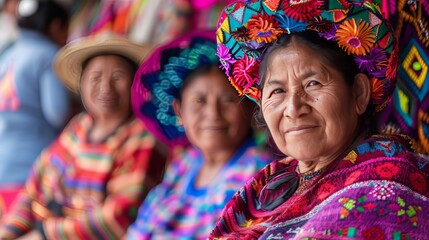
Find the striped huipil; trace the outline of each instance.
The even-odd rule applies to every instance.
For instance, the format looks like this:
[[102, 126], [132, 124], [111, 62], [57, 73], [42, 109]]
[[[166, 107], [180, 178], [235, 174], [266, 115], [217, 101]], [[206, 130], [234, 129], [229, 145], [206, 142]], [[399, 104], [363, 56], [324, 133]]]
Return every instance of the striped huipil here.
[[122, 125], [103, 143], [88, 143], [87, 139], [93, 122], [90, 116], [83, 113], [74, 118], [55, 142], [41, 153], [33, 168], [27, 181], [25, 191], [21, 193], [13, 209], [2, 225], [0, 232], [7, 238], [15, 238], [32, 230], [36, 223], [40, 226], [48, 239], [119, 239], [136, 217], [138, 208], [148, 191], [160, 181], [165, 166], [167, 150], [150, 135], [140, 121], [134, 119]]

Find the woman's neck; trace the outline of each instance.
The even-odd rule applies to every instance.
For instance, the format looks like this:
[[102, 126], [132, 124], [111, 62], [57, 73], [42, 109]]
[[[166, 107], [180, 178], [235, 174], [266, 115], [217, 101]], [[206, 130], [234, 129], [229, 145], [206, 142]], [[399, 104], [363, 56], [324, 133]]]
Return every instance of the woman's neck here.
[[119, 127], [125, 122], [129, 119], [130, 115], [125, 117], [120, 118], [110, 117], [111, 118], [100, 117], [94, 118], [94, 121], [89, 133], [89, 141], [92, 142], [103, 142], [106, 138], [114, 133], [117, 129]]
[[231, 158], [235, 151], [229, 150], [223, 150], [223, 151], [203, 152], [202, 153], [204, 161], [204, 164], [215, 166], [218, 165], [222, 165], [227, 162], [228, 162], [230, 158]]
[[313, 172], [320, 171], [326, 168], [329, 164], [348, 153], [353, 149], [354, 149], [359, 142], [367, 137], [368, 132], [369, 131], [366, 130], [362, 131], [358, 132], [360, 133], [355, 133], [350, 143], [345, 146], [345, 150], [339, 152], [325, 159], [319, 159], [315, 161], [298, 161], [298, 169], [300, 173], [308, 173]]
[[225, 165], [229, 162], [231, 158], [235, 151], [215, 151], [217, 152], [203, 153], [203, 163], [199, 171], [194, 183], [196, 187], [203, 187], [209, 185]]

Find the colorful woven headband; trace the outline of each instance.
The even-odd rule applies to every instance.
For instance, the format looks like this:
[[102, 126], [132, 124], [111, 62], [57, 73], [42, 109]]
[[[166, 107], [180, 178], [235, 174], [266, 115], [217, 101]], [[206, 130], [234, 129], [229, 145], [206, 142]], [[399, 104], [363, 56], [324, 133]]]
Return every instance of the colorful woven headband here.
[[146, 59], [139, 68], [136, 74], [132, 89], [132, 102], [134, 111], [137, 117], [143, 121], [151, 133], [160, 140], [169, 145], [187, 145], [188, 141], [182, 127], [178, 125], [178, 120], [172, 106], [173, 101], [178, 98], [185, 79], [197, 68], [206, 65], [219, 65], [219, 59], [216, 55], [216, 48], [215, 31], [198, 31], [186, 35], [178, 39], [159, 47], [152, 53]]
[[341, 49], [352, 55], [360, 71], [369, 77], [372, 85], [372, 93], [371, 102], [375, 105], [376, 111], [380, 111], [391, 97], [396, 81], [396, 71], [398, 64], [398, 52], [395, 38], [391, 26], [383, 17], [378, 6], [364, 0], [303, 0], [299, 1], [293, 0], [288, 1], [280, 0], [245, 0], [227, 6], [222, 12], [219, 19], [217, 29], [217, 37], [218, 45], [217, 52], [223, 68], [231, 83], [241, 95], [245, 95], [256, 102], [260, 102], [261, 94], [259, 87], [259, 65], [266, 50], [284, 34], [290, 34], [305, 31], [316, 31], [322, 37], [328, 40], [336, 41]]

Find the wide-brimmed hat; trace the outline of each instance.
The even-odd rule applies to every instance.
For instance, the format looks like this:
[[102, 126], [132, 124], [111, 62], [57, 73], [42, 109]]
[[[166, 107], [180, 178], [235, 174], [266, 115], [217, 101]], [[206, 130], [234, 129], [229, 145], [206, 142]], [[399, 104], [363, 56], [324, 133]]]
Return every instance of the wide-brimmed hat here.
[[185, 145], [189, 144], [183, 128], [178, 124], [178, 120], [172, 105], [173, 101], [179, 97], [180, 91], [186, 78], [196, 69], [203, 66], [219, 65], [219, 59], [216, 55], [216, 38], [215, 31], [206, 30], [193, 32], [160, 46], [151, 53], [141, 65], [136, 74], [132, 89], [132, 103], [135, 115], [143, 121], [150, 132], [160, 140], [169, 145]]
[[56, 56], [54, 63], [54, 69], [60, 79], [69, 89], [75, 93], [79, 93], [79, 85], [82, 69], [82, 64], [88, 59], [94, 56], [108, 54], [113, 54], [122, 56], [127, 58], [139, 65], [144, 58], [151, 49], [151, 47], [147, 45], [140, 45], [132, 42], [126, 38], [112, 33], [102, 33], [100, 34], [80, 38], [67, 44], [67, 45], [60, 49]]
[[224, 69], [231, 83], [238, 91], [258, 103], [260, 102], [261, 94], [259, 86], [260, 81], [259, 66], [267, 49], [283, 35], [306, 31], [315, 31], [323, 38], [337, 43], [339, 47], [354, 58], [360, 72], [364, 73], [370, 78], [372, 89], [371, 101], [376, 111], [380, 111], [386, 104], [393, 92], [396, 81], [396, 71], [398, 64], [398, 53], [396, 41], [393, 30], [388, 22], [383, 16], [378, 6], [365, 0], [342, 1], [332, 0], [287, 1], [283, 0], [272, 1], [259, 0], [251, 0], [237, 2], [225, 7], [220, 16], [217, 27], [218, 48], [217, 53]]

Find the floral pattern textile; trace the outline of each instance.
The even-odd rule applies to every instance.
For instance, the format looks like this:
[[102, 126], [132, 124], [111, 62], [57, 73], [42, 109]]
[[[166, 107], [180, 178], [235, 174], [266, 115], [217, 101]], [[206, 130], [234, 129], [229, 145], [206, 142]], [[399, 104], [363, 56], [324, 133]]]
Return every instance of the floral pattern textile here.
[[262, 189], [276, 176], [284, 173], [288, 166], [297, 164], [295, 160], [288, 165], [279, 161], [273, 162], [262, 170], [240, 190], [226, 206], [221, 217], [211, 235], [211, 239], [322, 239], [330, 238], [387, 239], [424, 239], [429, 233], [429, 222], [424, 219], [429, 213], [428, 160], [409, 151], [409, 139], [398, 136], [375, 135], [359, 143], [352, 151], [332, 163], [318, 176], [301, 182], [297, 190], [290, 198], [286, 198], [280, 205], [268, 211], [264, 211], [260, 206], [265, 204], [259, 196], [263, 193]]

